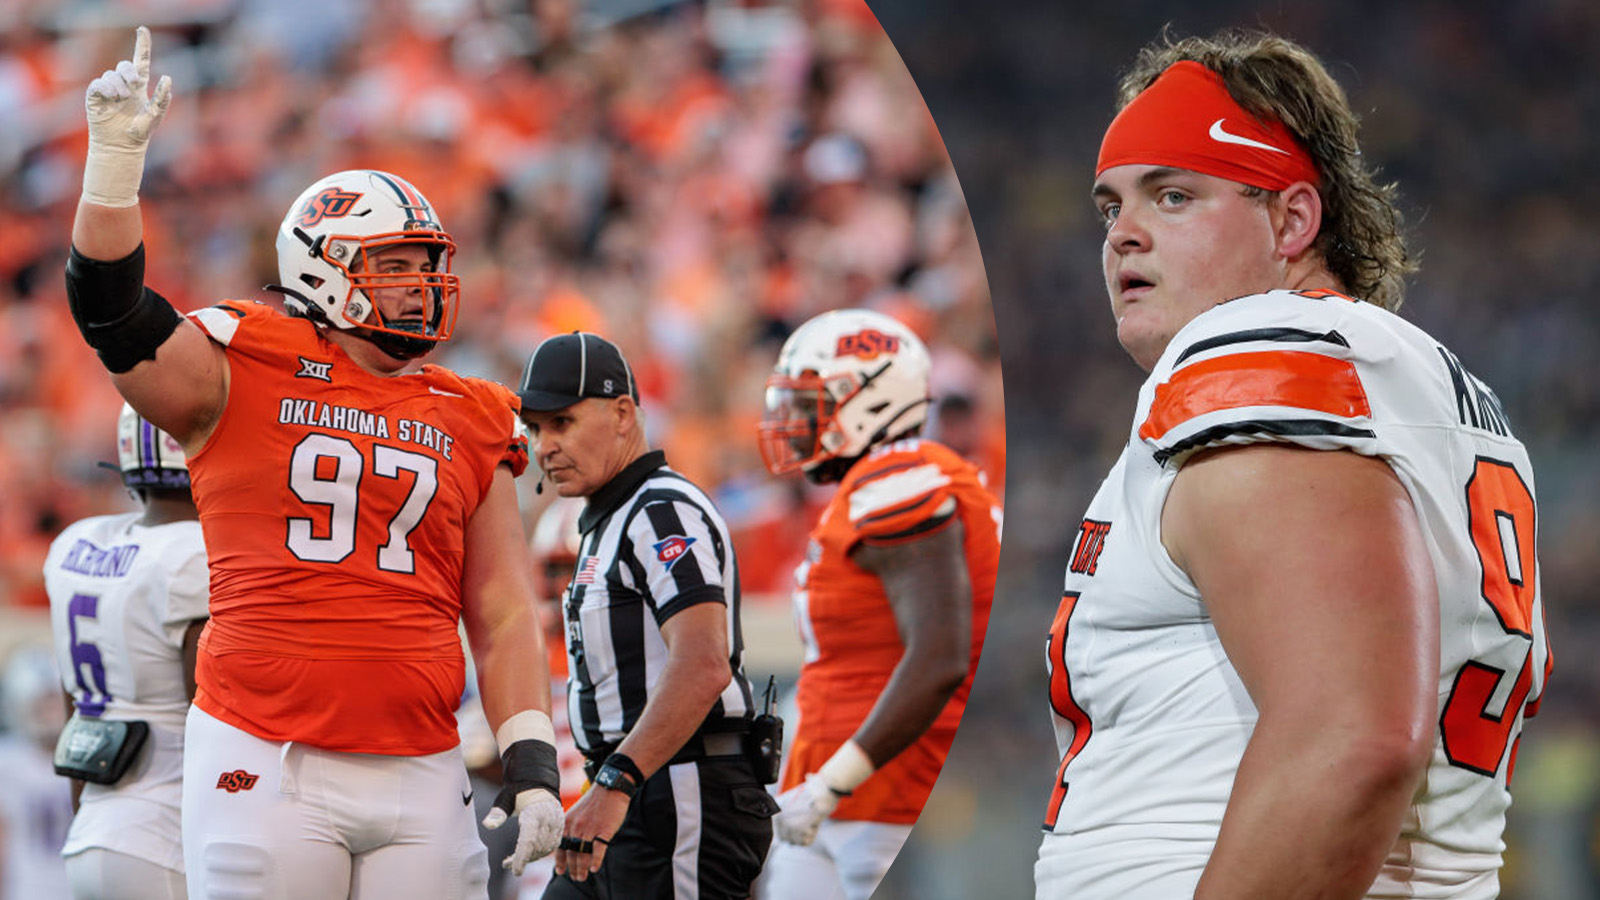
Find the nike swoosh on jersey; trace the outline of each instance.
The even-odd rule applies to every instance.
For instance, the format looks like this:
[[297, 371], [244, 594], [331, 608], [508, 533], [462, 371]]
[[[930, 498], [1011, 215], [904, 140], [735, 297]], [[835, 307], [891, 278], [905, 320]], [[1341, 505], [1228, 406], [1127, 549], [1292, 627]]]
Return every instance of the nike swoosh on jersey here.
[[430, 392], [438, 395], [459, 398], [464, 396], [464, 395], [457, 393], [446, 391], [430, 385], [429, 388]]
[[1208, 134], [1211, 138], [1219, 142], [1240, 145], [1288, 155], [1288, 151], [1272, 145], [1226, 131], [1222, 126], [1226, 118], [1220, 118], [1211, 124]]

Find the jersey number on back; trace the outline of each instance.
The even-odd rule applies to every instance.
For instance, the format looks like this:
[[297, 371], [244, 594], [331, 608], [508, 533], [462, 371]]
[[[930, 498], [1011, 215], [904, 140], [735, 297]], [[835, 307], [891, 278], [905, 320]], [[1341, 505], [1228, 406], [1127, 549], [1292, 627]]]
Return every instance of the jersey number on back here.
[[97, 619], [99, 596], [75, 593], [69, 600], [68, 611], [70, 650], [74, 677], [79, 690], [75, 703], [77, 708], [84, 716], [97, 717], [103, 714], [111, 698], [107, 689], [107, 680], [102, 655], [97, 645], [91, 641], [80, 639], [79, 619]]
[[1505, 633], [1526, 638], [1529, 646], [1506, 701], [1497, 714], [1490, 703], [1508, 671], [1469, 659], [1458, 673], [1441, 718], [1441, 736], [1446, 755], [1451, 764], [1493, 778], [1510, 743], [1513, 748], [1507, 768], [1507, 783], [1516, 759], [1512, 733], [1525, 702], [1530, 716], [1537, 705], [1537, 697], [1528, 703], [1533, 673], [1533, 616], [1537, 589], [1535, 546], [1536, 508], [1533, 496], [1512, 465], [1480, 456], [1466, 488], [1471, 537], [1482, 569], [1482, 594]]
[[[359, 449], [350, 440], [314, 432], [301, 440], [292, 453], [290, 468], [290, 488], [304, 504], [328, 508], [326, 530], [318, 535], [317, 519], [289, 517], [286, 547], [299, 559], [311, 562], [339, 563], [355, 550], [361, 496], [360, 485], [367, 466]], [[387, 540], [376, 549], [376, 565], [380, 570], [410, 574], [415, 572], [414, 555], [408, 545], [408, 537], [420, 522], [438, 488], [437, 461], [432, 457], [382, 445], [372, 446], [372, 473], [379, 478], [400, 479], [403, 471], [412, 474], [411, 490], [386, 525]]]

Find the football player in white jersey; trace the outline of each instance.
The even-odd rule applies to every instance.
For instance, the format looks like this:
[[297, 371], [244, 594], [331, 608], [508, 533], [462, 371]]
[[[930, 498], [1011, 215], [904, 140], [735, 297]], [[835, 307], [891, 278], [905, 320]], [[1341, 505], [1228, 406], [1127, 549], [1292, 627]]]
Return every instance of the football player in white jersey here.
[[1121, 344], [1150, 375], [1140, 393], [1127, 446], [1083, 518], [1048, 641], [1049, 693], [1060, 749], [1035, 876], [1040, 900], [1494, 898], [1518, 737], [1551, 671], [1539, 588], [1533, 472], [1497, 398], [1450, 351], [1393, 313], [1411, 270], [1391, 195], [1358, 152], [1355, 118], [1341, 89], [1311, 52], [1271, 34], [1227, 32], [1208, 39], [1165, 40], [1144, 50], [1120, 87], [1120, 111], [1103, 138], [1092, 195], [1107, 227], [1102, 265]]
[[85, 519], [68, 526], [52, 544], [45, 567], [57, 664], [75, 712], [57, 744], [56, 772], [73, 777], [77, 808], [63, 852], [74, 899], [169, 900], [186, 897], [180, 823], [180, 808], [184, 722], [195, 688], [196, 646], [208, 614], [208, 565], [182, 448], [124, 404], [118, 420], [118, 463], [125, 486], [140, 500], [141, 511]]

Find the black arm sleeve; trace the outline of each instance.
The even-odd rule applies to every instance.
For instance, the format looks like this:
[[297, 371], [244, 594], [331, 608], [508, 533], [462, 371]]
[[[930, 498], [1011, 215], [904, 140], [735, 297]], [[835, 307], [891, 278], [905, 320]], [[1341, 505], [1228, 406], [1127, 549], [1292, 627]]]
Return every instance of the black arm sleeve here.
[[127, 372], [143, 360], [154, 360], [157, 348], [178, 328], [182, 317], [162, 296], [143, 285], [144, 249], [142, 244], [124, 259], [108, 262], [91, 259], [71, 248], [66, 266], [66, 282], [70, 311], [87, 343], [96, 350], [107, 369], [114, 374]]

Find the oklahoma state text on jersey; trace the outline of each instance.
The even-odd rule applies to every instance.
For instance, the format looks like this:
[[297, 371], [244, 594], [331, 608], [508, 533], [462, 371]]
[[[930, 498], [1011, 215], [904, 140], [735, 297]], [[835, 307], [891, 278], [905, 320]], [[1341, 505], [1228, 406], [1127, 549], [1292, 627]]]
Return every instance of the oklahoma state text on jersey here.
[[1412, 499], [1436, 577], [1441, 631], [1438, 729], [1432, 762], [1411, 803], [1401, 832], [1367, 897], [1469, 900], [1493, 899], [1517, 736], [1541, 693], [1550, 669], [1535, 549], [1535, 504], [1530, 463], [1492, 392], [1428, 335], [1391, 312], [1335, 294], [1277, 291], [1233, 300], [1198, 315], [1175, 335], [1140, 392], [1129, 443], [1085, 513], [1048, 640], [1049, 694], [1061, 757], [1047, 805], [1036, 880], [1041, 898], [1190, 897], [1214, 845], [1258, 711], [1219, 642], [1206, 602], [1161, 544], [1161, 508], [1182, 464], [1198, 449], [1266, 442], [1378, 457], [1389, 463]]
[[293, 740], [336, 751], [418, 755], [443, 751], [459, 742], [453, 712], [462, 697], [464, 665], [458, 634], [465, 527], [502, 463], [519, 475], [527, 462], [527, 442], [515, 430], [517, 399], [507, 388], [429, 365], [415, 373], [383, 378], [363, 371], [304, 319], [292, 318], [258, 303], [229, 301], [190, 316], [226, 351], [231, 373], [226, 410], [207, 444], [189, 462], [211, 566], [211, 621], [200, 644], [197, 705], [219, 719], [268, 740]]
[[[795, 612], [806, 649], [798, 686], [799, 720], [782, 787], [787, 790], [819, 767], [860, 727], [905, 651], [881, 580], [852, 561], [848, 554], [859, 543], [889, 543], [912, 540], [955, 519], [961, 523], [972, 591], [971, 666], [975, 670], [988, 620], [999, 556], [999, 509], [995, 497], [981, 484], [978, 469], [949, 449], [935, 442], [912, 439], [878, 447], [850, 469], [813, 531], [807, 558], [796, 571]], [[929, 731], [840, 802], [833, 818], [903, 824], [914, 824], [942, 768], [971, 687], [970, 672]]]

